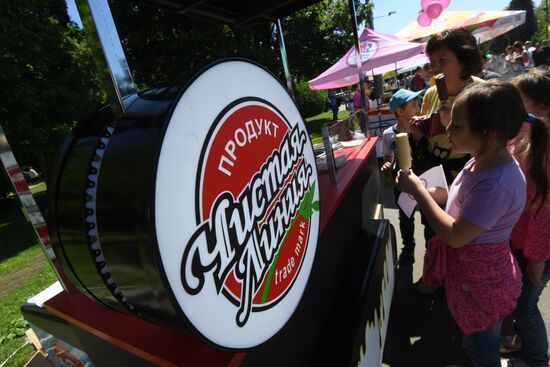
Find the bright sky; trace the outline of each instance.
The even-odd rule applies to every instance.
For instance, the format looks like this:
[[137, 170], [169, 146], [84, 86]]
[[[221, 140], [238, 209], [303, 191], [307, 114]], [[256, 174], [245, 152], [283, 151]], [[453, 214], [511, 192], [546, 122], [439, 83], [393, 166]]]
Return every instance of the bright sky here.
[[[373, 0], [374, 4], [374, 29], [384, 33], [394, 34], [412, 22], [415, 22], [419, 12], [421, 9], [420, 0]], [[503, 10], [510, 2], [510, 0], [451, 0], [450, 4], [445, 11], [474, 10]], [[534, 0], [533, 2], [535, 7], [539, 5], [542, 0]], [[392, 11], [397, 12], [389, 16], [386, 15]]]
[[82, 28], [82, 23], [74, 0], [66, 0], [69, 17], [81, 28]]
[[[384, 33], [394, 34], [410, 23], [415, 21], [421, 8], [420, 4], [420, 0], [373, 0], [374, 4], [374, 28]], [[457, 10], [502, 10], [509, 4], [510, 0], [451, 0], [449, 7], [445, 10], [459, 11]], [[67, 0], [68, 9], [70, 17], [78, 24], [82, 26], [76, 10], [76, 6], [73, 0]], [[534, 5], [538, 6], [542, 0], [533, 0]], [[389, 16], [386, 15], [392, 11], [397, 12]], [[363, 0], [358, 1], [365, 2]]]

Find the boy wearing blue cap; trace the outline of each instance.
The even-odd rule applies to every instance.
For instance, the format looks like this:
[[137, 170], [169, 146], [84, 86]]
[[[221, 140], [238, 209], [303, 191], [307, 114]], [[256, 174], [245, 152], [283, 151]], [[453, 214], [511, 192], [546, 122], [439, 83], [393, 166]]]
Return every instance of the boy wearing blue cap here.
[[[405, 133], [409, 134], [409, 143], [411, 148], [412, 162], [412, 168], [414, 172], [423, 172], [425, 167], [421, 167], [421, 165], [426, 165], [426, 160], [421, 157], [422, 150], [418, 141], [414, 139], [410, 125], [411, 120], [420, 113], [419, 95], [424, 91], [413, 92], [405, 89], [399, 89], [391, 98], [389, 104], [391, 111], [397, 116], [397, 123], [384, 131], [382, 139], [382, 153], [384, 156], [384, 162], [381, 169], [385, 174], [394, 177], [398, 169], [395, 164], [396, 160], [396, 147], [395, 136], [399, 133]], [[399, 258], [399, 266], [411, 266], [414, 262], [414, 250], [415, 246], [414, 233], [414, 214], [409, 218], [399, 207], [399, 223], [403, 244], [403, 248]], [[393, 188], [396, 200], [401, 192], [397, 188]]]

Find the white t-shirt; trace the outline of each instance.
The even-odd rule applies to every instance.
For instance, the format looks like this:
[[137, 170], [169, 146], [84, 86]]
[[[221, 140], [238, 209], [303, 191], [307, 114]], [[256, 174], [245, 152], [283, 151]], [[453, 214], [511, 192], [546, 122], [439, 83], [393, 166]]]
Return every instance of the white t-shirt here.
[[394, 156], [396, 147], [395, 137], [398, 132], [396, 128], [396, 125], [392, 125], [383, 131], [382, 142], [382, 154], [385, 156]]

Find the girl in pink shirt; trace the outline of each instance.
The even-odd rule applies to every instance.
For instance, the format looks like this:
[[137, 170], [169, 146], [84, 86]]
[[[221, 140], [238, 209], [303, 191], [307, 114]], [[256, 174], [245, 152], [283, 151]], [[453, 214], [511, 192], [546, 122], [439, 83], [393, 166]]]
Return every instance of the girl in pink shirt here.
[[[526, 185], [525, 178], [518, 164], [507, 148], [507, 142], [516, 136], [527, 117], [519, 92], [511, 83], [497, 81], [484, 83], [476, 83], [466, 88], [456, 99], [452, 108], [452, 120], [446, 130], [454, 151], [471, 154], [472, 158], [458, 175], [451, 186], [445, 211], [440, 208], [414, 173], [408, 170], [398, 172], [398, 182], [400, 189], [413, 195], [437, 235], [429, 244], [424, 271], [424, 282], [436, 285], [435, 280], [444, 281], [449, 310], [464, 334], [464, 345], [475, 366], [500, 367], [500, 331], [503, 318], [513, 311], [521, 291], [521, 273], [508, 244], [512, 229], [522, 213], [526, 203]], [[439, 277], [433, 277], [434, 266]]]
[[[550, 207], [547, 202], [549, 186], [548, 137], [547, 123], [532, 118], [530, 123], [526, 124], [516, 139], [511, 143], [511, 150], [520, 163], [522, 169], [528, 177], [527, 184], [527, 206], [513, 230], [511, 238], [512, 249], [523, 273], [522, 290], [514, 315], [516, 329], [521, 341], [520, 359], [513, 360], [514, 366], [548, 366], [548, 341], [545, 324], [538, 307], [539, 298], [550, 277]], [[534, 72], [520, 75], [513, 81], [520, 91], [527, 112], [539, 116], [550, 117], [550, 73]]]

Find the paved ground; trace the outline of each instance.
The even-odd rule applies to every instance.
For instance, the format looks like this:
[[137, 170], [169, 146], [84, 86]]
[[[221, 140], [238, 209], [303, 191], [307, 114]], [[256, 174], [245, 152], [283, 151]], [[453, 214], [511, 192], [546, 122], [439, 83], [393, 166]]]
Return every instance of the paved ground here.
[[[421, 277], [424, 243], [421, 224], [415, 227], [415, 236], [417, 245], [415, 253], [416, 262], [413, 267], [403, 267], [398, 269], [396, 288], [390, 314], [390, 320], [384, 356], [384, 366], [397, 367], [436, 367], [453, 365], [472, 366], [462, 346], [462, 334], [455, 324], [447, 309], [444, 291], [439, 291], [432, 296], [423, 296], [417, 293], [412, 284]], [[398, 252], [401, 246], [398, 219], [398, 212], [394, 202], [392, 189], [383, 188], [382, 197], [385, 217], [390, 220], [396, 229], [398, 242]], [[547, 331], [550, 336], [550, 291], [546, 290], [543, 294], [539, 305], [546, 321]], [[417, 213], [415, 223], [421, 223]], [[507, 327], [512, 328], [510, 323]]]

